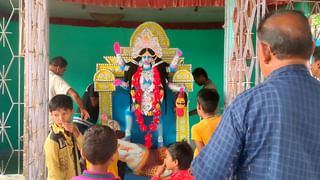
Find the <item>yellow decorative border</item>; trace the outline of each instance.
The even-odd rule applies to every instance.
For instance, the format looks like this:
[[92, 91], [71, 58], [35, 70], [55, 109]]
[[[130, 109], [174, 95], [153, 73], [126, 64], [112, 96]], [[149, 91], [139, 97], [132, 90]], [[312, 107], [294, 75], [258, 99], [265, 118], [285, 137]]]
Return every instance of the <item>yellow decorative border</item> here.
[[99, 108], [100, 108], [99, 110], [100, 114], [104, 114], [107, 115], [108, 119], [113, 119], [112, 114], [112, 92], [99, 92], [99, 102], [100, 104]]
[[191, 73], [189, 71], [185, 70], [181, 69], [183, 70], [179, 70], [174, 74], [173, 78], [173, 82], [193, 82], [193, 77]]
[[176, 129], [178, 133], [176, 135], [176, 140], [180, 142], [183, 140], [189, 141], [189, 123], [188, 119], [189, 119], [188, 107], [185, 107], [184, 110], [184, 115], [185, 116], [181, 117], [176, 116]]
[[102, 70], [97, 71], [94, 76], [94, 81], [114, 81], [115, 79], [114, 75], [110, 70], [106, 69], [102, 69]]
[[159, 43], [162, 48], [166, 48], [170, 47], [170, 43], [168, 38], [163, 28], [158, 24], [154, 22], [148, 21], [150, 22], [146, 22], [138, 26], [134, 32], [133, 33], [130, 40], [130, 47], [134, 47], [135, 40], [138, 35], [144, 30], [142, 29], [148, 28], [156, 38], [157, 36], [158, 38]]
[[115, 77], [124, 77], [124, 71], [122, 71], [119, 65], [115, 64], [97, 64], [97, 68], [96, 66], [97, 71], [106, 70], [110, 70], [108, 71], [112, 72]]

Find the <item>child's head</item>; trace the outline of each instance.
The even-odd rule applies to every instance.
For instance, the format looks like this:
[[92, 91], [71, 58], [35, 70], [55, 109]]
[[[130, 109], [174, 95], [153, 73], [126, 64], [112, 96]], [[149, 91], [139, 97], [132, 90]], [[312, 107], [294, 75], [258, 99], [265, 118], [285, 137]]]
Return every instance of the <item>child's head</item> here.
[[190, 168], [190, 165], [193, 158], [193, 151], [189, 144], [187, 142], [183, 141], [184, 142], [177, 142], [170, 145], [169, 146], [167, 151], [167, 155], [165, 159], [166, 169], [171, 170], [186, 170]]
[[83, 143], [82, 156], [89, 161], [89, 163], [93, 164], [94, 165], [100, 165], [105, 164], [108, 162], [112, 162], [115, 158], [117, 147], [117, 138], [115, 133], [111, 128], [107, 126], [97, 125], [93, 125], [85, 131], [83, 139]]
[[63, 125], [63, 123], [69, 123], [74, 112], [73, 106], [73, 102], [71, 98], [69, 96], [65, 95], [56, 95], [50, 100], [49, 104], [49, 108], [50, 114], [56, 125], [61, 126]]
[[204, 114], [214, 114], [219, 102], [219, 96], [216, 90], [208, 89], [204, 88], [200, 90], [197, 95], [197, 110], [200, 117], [203, 118], [205, 118], [201, 116]]

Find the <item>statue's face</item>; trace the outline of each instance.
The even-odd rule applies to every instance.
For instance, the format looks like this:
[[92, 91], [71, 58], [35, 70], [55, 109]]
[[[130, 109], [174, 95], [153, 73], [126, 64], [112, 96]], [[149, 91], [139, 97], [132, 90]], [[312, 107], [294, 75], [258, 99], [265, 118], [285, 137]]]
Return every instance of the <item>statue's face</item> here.
[[183, 117], [184, 115], [185, 100], [183, 97], [178, 97], [176, 100], [176, 115], [179, 117]]
[[152, 55], [147, 51], [141, 56], [143, 63], [143, 65], [146, 66], [150, 66], [152, 61], [153, 61]]
[[150, 65], [150, 64], [152, 61], [153, 60], [151, 55], [149, 53], [145, 53], [142, 57], [142, 58], [144, 65]]

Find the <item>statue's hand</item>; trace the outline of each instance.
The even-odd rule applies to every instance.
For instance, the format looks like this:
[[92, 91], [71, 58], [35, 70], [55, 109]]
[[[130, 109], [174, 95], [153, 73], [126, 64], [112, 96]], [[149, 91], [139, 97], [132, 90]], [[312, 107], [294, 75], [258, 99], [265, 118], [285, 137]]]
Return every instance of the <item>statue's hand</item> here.
[[120, 54], [120, 47], [119, 42], [115, 42], [114, 45], [114, 50], [115, 54]]
[[117, 61], [121, 69], [124, 70], [125, 66], [125, 63], [122, 58], [120, 52], [121, 51], [120, 48], [119, 42], [115, 42], [114, 45], [114, 53], [115, 51]]
[[173, 72], [174, 72], [177, 66], [178, 61], [180, 56], [183, 54], [181, 49], [178, 49], [176, 54], [173, 59], [170, 65], [170, 71]]
[[113, 83], [114, 86], [119, 86], [125, 89], [128, 89], [129, 85], [129, 84], [119, 79], [116, 79]]
[[113, 83], [113, 85], [118, 86], [122, 84], [124, 82], [122, 80], [118, 79], [116, 79]]
[[185, 87], [180, 87], [179, 91], [182, 92], [186, 92], [186, 87], [184, 86]]
[[181, 49], [178, 48], [177, 54], [176, 55], [180, 57], [183, 53]]

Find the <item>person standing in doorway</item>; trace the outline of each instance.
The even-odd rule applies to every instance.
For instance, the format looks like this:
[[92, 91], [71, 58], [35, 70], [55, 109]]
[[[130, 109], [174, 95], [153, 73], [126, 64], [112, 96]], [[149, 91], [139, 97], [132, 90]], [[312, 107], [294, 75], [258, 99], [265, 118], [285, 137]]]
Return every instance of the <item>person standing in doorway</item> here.
[[[67, 66], [67, 62], [63, 57], [59, 56], [54, 58], [53, 57], [50, 61], [49, 66], [49, 101], [53, 97], [59, 94], [67, 95], [67, 94], [71, 96], [74, 100], [80, 109], [81, 113], [81, 118], [86, 120], [90, 117], [89, 113], [87, 111], [84, 107], [81, 99], [79, 95], [68, 83], [63, 80], [62, 76], [66, 70]], [[50, 117], [49, 122], [50, 126], [53, 123]]]
[[[194, 80], [198, 86], [203, 86], [203, 88], [211, 89], [217, 91], [217, 89], [215, 85], [213, 83], [208, 77], [207, 73], [203, 68], [199, 67], [192, 72]], [[195, 109], [189, 112], [189, 116], [191, 116], [197, 114], [197, 110]], [[218, 109], [217, 110], [218, 112]]]

